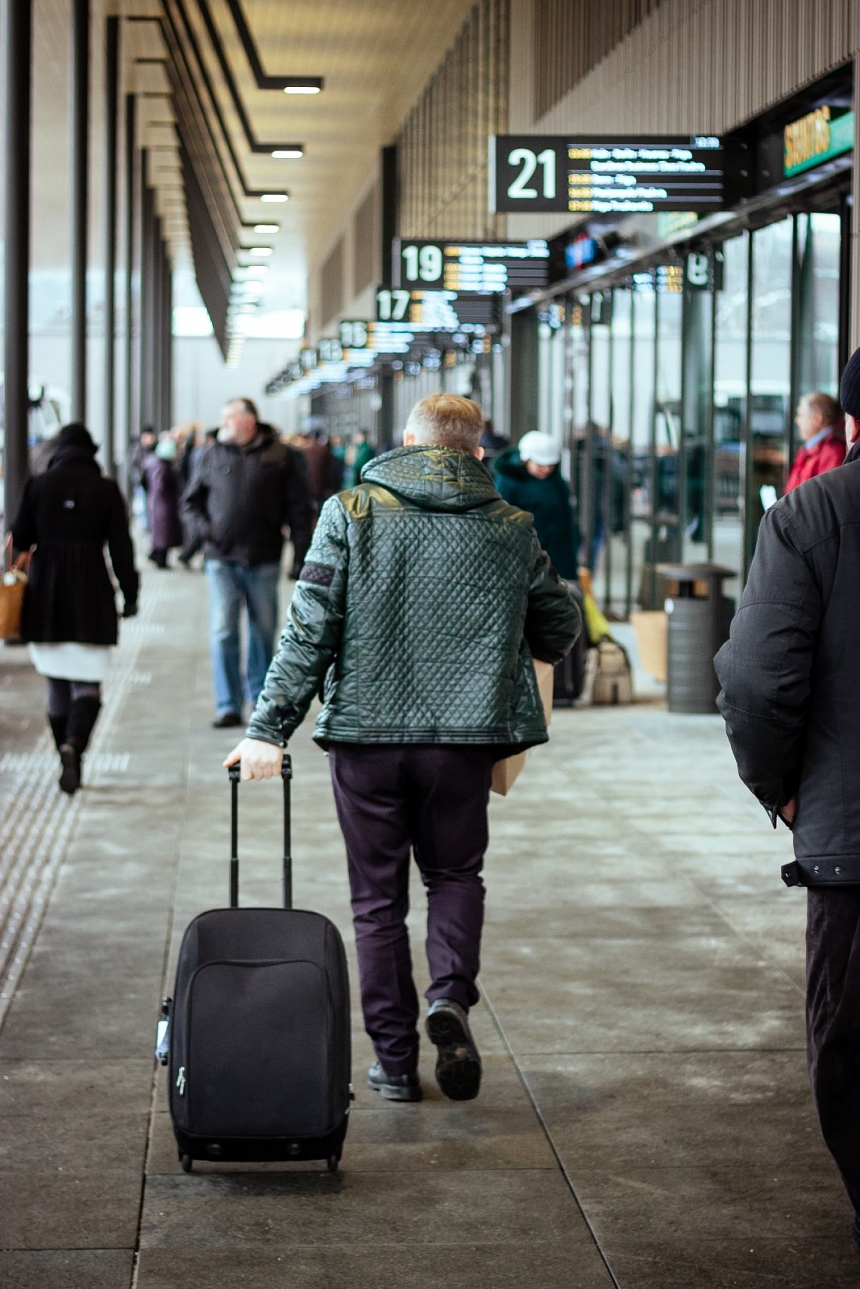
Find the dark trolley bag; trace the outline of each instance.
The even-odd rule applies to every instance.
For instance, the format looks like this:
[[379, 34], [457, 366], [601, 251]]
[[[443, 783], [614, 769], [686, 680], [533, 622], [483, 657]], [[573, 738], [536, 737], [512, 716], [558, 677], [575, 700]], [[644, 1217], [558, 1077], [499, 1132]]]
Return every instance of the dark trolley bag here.
[[238, 908], [238, 765], [230, 768], [231, 807], [230, 907], [202, 913], [189, 924], [180, 947], [168, 1039], [161, 1048], [168, 1047], [170, 1109], [182, 1167], [190, 1172], [194, 1158], [215, 1161], [327, 1160], [330, 1172], [337, 1169], [346, 1132], [351, 1098], [349, 985], [343, 942], [335, 925], [321, 914], [293, 909], [290, 831], [291, 758], [284, 756], [283, 775], [284, 814], [283, 908]]

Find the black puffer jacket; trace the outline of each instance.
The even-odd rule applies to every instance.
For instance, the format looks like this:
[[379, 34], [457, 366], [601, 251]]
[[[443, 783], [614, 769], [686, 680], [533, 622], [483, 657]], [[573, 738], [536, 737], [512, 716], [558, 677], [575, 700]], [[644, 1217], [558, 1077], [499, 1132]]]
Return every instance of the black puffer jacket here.
[[183, 498], [183, 515], [192, 530], [204, 536], [206, 558], [220, 559], [248, 566], [279, 562], [283, 545], [282, 528], [288, 525], [299, 562], [310, 544], [312, 521], [312, 505], [305, 472], [294, 450], [278, 441], [273, 427], [259, 422], [257, 438], [246, 448], [218, 442], [201, 455], [193, 479]]
[[23, 552], [35, 546], [23, 608], [22, 633], [24, 640], [43, 643], [74, 642], [109, 646], [117, 642], [117, 617], [114, 588], [104, 559], [105, 545], [127, 607], [137, 604], [138, 582], [125, 505], [116, 483], [102, 476], [85, 432], [81, 427], [81, 442], [76, 442], [70, 425], [61, 432], [60, 443], [45, 473], [27, 480], [12, 532], [14, 547]]
[[860, 445], [853, 447], [844, 466], [806, 482], [771, 508], [763, 519], [749, 578], [729, 638], [717, 656], [716, 667], [722, 689], [718, 700], [741, 777], [775, 820], [778, 809], [797, 797], [793, 836], [797, 864], [783, 873], [788, 884], [860, 883], [860, 633]]

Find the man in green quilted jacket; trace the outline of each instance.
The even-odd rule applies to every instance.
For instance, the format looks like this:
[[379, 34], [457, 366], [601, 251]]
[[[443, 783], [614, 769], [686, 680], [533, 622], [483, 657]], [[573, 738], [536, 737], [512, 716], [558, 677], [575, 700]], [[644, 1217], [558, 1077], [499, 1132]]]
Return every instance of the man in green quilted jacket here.
[[436, 1078], [443, 1093], [456, 1101], [471, 1099], [480, 1091], [481, 1061], [469, 1028], [468, 1011], [480, 998], [476, 987], [485, 896], [481, 874], [488, 837], [487, 808], [493, 762], [548, 739], [532, 659], [559, 663], [582, 629], [578, 607], [540, 546], [529, 514], [503, 502], [481, 460], [482, 411], [472, 400], [434, 393], [412, 408], [402, 446], [366, 464], [359, 485], [326, 501], [290, 606], [286, 626], [246, 734], [225, 764], [241, 761], [243, 778], [264, 779], [280, 773], [283, 749], [322, 685], [324, 700], [313, 737], [328, 751], [338, 817], [346, 842], [364, 1019], [378, 1059], [368, 1072], [370, 1086], [392, 1101], [420, 1100], [418, 1010], [406, 923], [410, 853], [414, 854], [428, 897], [427, 955], [431, 978], [426, 1033], [437, 1049]]

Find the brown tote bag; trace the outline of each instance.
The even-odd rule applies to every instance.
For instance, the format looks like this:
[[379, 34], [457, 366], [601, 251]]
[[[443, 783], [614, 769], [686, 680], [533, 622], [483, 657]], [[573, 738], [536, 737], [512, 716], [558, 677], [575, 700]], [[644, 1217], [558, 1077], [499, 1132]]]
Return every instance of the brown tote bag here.
[[[494, 763], [491, 784], [491, 791], [503, 796], [507, 795], [524, 767], [528, 754], [527, 750]], [[552, 665], [538, 660], [534, 660], [534, 667], [547, 724], [549, 726], [552, 714], [554, 669]]]
[[24, 595], [27, 583], [27, 569], [29, 565], [29, 553], [21, 553], [13, 564], [11, 558], [11, 543], [7, 541], [6, 550], [5, 568], [0, 581], [0, 640], [16, 639], [20, 637]]

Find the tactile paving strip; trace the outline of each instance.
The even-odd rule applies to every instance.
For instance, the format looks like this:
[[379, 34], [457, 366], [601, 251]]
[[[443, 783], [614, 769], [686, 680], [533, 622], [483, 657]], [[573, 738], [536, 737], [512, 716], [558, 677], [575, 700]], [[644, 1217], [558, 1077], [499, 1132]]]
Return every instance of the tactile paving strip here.
[[[1, 1030], [35, 940], [85, 796], [66, 797], [57, 790], [58, 764], [52, 742], [47, 731], [29, 753], [5, 753], [0, 760], [0, 772], [12, 780], [6, 808], [0, 819], [0, 1028]], [[138, 669], [139, 655], [144, 644], [164, 634], [164, 624], [151, 622], [145, 618], [123, 624], [121, 646], [117, 649], [105, 692], [105, 702], [87, 759], [87, 780], [94, 786], [114, 775], [128, 772], [129, 753], [108, 751], [119, 712], [130, 688], [149, 683], [151, 675]], [[144, 614], [154, 607], [144, 599]], [[156, 597], [161, 608], [166, 595]]]

